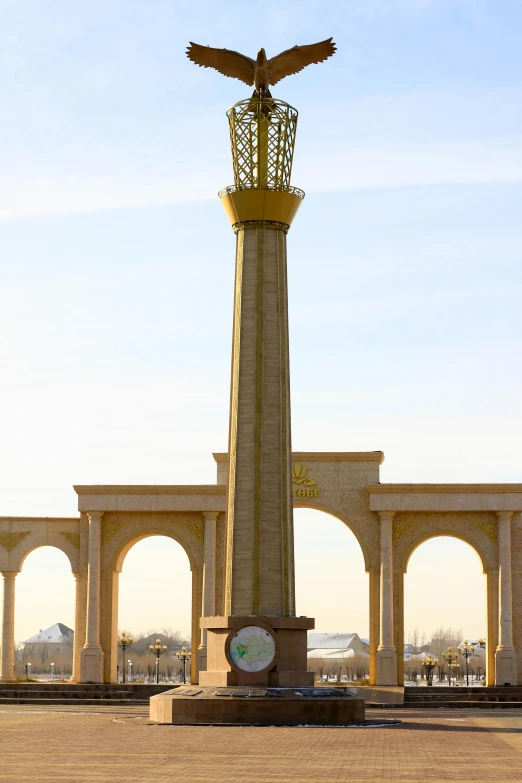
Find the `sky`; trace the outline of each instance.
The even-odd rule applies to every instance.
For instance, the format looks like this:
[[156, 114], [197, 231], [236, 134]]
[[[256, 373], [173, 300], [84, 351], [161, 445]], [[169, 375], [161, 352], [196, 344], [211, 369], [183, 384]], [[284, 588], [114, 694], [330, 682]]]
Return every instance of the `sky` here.
[[[293, 45], [333, 37], [339, 49], [332, 59], [280, 83], [275, 94], [300, 110], [292, 181], [307, 193], [288, 238], [293, 442], [295, 450], [384, 450], [381, 482], [520, 482], [521, 317], [522, 71], [521, 0], [383, 0], [149, 1], [0, 0], [0, 71], [2, 143], [0, 147], [0, 358], [3, 370], [0, 413], [0, 515], [70, 516], [78, 512], [74, 483], [211, 483], [216, 479], [212, 451], [226, 451], [234, 252], [234, 238], [216, 194], [233, 181], [225, 109], [249, 94], [243, 84], [195, 66], [184, 56], [188, 41], [236, 49], [252, 56], [263, 45], [269, 57]], [[344, 579], [362, 561], [345, 527], [323, 515], [304, 517], [297, 540], [298, 601], [322, 611], [321, 623], [342, 623], [338, 630], [364, 631], [364, 621], [344, 591], [362, 592]], [[444, 540], [444, 562], [453, 575], [447, 599], [436, 584], [450, 625], [458, 626], [464, 607], [454, 602], [456, 577], [476, 595], [484, 589], [474, 553], [464, 558], [461, 542]], [[427, 625], [423, 603], [414, 601], [439, 555], [436, 542], [423, 545], [412, 559], [411, 627]], [[326, 610], [317, 605], [317, 588], [298, 574], [312, 560], [318, 581], [331, 579], [333, 542], [345, 556], [335, 567], [341, 581]], [[127, 555], [131, 593], [155, 558], [145, 541]], [[35, 601], [22, 599], [20, 586], [17, 616], [21, 637], [46, 624]], [[27, 578], [50, 580], [55, 554], [43, 548], [26, 559]], [[329, 543], [314, 557], [319, 528]], [[151, 602], [139, 602], [139, 590], [134, 607], [145, 615]], [[64, 621], [58, 601], [50, 622]], [[426, 563], [415, 571], [414, 560], [426, 551]], [[182, 627], [182, 615], [163, 624]], [[128, 621], [151, 627], [137, 615]], [[482, 614], [474, 622], [482, 633]]]

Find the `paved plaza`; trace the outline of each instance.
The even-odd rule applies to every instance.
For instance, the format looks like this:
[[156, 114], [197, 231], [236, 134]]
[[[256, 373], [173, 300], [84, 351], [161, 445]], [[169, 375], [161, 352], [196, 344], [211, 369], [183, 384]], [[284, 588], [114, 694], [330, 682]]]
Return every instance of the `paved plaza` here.
[[293, 781], [297, 783], [347, 783], [397, 781], [408, 783], [420, 781], [522, 781], [522, 713], [518, 711], [481, 710], [477, 711], [437, 710], [430, 712], [405, 710], [367, 711], [368, 719], [400, 719], [402, 724], [380, 728], [332, 728], [178, 727], [152, 725], [143, 708], [111, 708], [77, 712], [72, 707], [60, 712], [39, 707], [1, 706], [0, 711], [0, 781], [68, 781], [124, 782], [146, 781], [195, 783]]

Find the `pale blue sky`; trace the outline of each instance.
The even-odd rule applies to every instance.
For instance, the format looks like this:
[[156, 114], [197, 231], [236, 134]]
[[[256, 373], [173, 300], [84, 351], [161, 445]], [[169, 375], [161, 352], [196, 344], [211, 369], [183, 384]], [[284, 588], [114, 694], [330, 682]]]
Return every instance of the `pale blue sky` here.
[[[308, 194], [288, 238], [294, 448], [301, 450], [384, 450], [382, 481], [520, 481], [521, 315], [522, 65], [520, 0], [393, 0], [238, 2], [0, 0], [0, 62], [1, 72], [0, 221], [2, 406], [0, 412], [0, 514], [70, 515], [77, 512], [72, 483], [196, 483], [216, 480], [211, 452], [226, 449], [234, 239], [215, 193], [232, 179], [225, 109], [249, 93], [245, 85], [191, 65], [183, 52], [189, 40], [237, 49], [252, 56], [260, 44], [272, 55], [289, 46], [334, 36], [339, 50], [333, 59], [279, 84], [276, 93], [300, 111], [293, 181]], [[449, 563], [461, 570], [460, 543], [447, 550]], [[347, 532], [338, 526], [338, 546], [345, 546]], [[301, 554], [313, 550], [313, 535]]]

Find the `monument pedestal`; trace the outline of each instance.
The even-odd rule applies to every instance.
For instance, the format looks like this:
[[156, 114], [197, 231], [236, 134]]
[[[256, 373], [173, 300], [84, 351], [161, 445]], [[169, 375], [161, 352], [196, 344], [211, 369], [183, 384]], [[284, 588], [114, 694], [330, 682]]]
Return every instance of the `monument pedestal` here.
[[207, 629], [207, 659], [209, 670], [200, 672], [199, 686], [181, 687], [152, 697], [150, 701], [150, 719], [163, 724], [189, 725], [343, 725], [364, 720], [365, 714], [364, 700], [343, 688], [314, 687], [314, 673], [306, 671], [307, 657], [306, 631], [314, 627], [314, 619], [304, 617], [238, 616], [201, 617], [201, 627]]
[[[244, 617], [231, 616], [201, 618], [200, 626], [207, 629], [207, 671], [200, 671], [199, 685], [261, 687], [305, 687], [314, 685], [314, 673], [307, 671], [307, 631], [316, 627], [313, 618], [281, 617]], [[256, 671], [245, 669], [249, 665], [246, 660], [242, 668], [242, 658], [235, 661], [230, 652], [230, 645], [237, 632], [250, 627], [257, 627], [265, 630], [275, 641], [274, 657], [265, 668]], [[261, 657], [259, 663], [254, 662], [254, 668], [264, 663]]]
[[179, 688], [152, 697], [150, 701], [150, 719], [161, 724], [186, 725], [239, 725], [272, 726], [310, 725], [333, 726], [364, 722], [365, 717], [365, 699], [355, 697], [346, 690], [331, 688], [317, 688], [253, 689], [234, 687], [219, 688], [213, 687], [193, 686]]

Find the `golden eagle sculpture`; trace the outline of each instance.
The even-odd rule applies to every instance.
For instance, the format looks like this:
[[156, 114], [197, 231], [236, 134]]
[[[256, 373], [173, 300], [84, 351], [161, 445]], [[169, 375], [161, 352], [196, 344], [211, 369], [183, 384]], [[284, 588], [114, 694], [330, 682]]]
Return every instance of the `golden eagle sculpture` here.
[[238, 79], [246, 84], [255, 88], [255, 94], [262, 96], [271, 97], [268, 86], [276, 84], [284, 78], [288, 76], [299, 72], [309, 65], [322, 62], [334, 54], [336, 50], [336, 44], [330, 38], [324, 41], [309, 45], [301, 46], [295, 46], [267, 60], [266, 53], [263, 48], [259, 48], [256, 60], [232, 50], [214, 48], [200, 45], [191, 42], [187, 50], [187, 55], [189, 59], [200, 67], [213, 68], [225, 76]]

